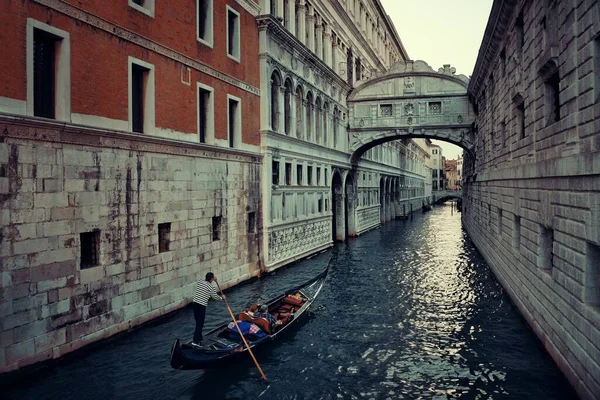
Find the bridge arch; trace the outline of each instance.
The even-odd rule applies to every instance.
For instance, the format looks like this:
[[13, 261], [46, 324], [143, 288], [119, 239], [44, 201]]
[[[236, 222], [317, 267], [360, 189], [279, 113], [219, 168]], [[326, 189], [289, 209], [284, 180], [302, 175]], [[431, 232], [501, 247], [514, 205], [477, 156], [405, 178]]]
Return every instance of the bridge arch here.
[[395, 63], [387, 73], [359, 83], [348, 98], [349, 116], [349, 144], [352, 164], [356, 164], [367, 150], [383, 143], [408, 137], [438, 139], [458, 145], [474, 156], [474, 129], [475, 113], [468, 95], [468, 78], [463, 75], [455, 75], [455, 69], [447, 65], [435, 72], [425, 61], [409, 61]]

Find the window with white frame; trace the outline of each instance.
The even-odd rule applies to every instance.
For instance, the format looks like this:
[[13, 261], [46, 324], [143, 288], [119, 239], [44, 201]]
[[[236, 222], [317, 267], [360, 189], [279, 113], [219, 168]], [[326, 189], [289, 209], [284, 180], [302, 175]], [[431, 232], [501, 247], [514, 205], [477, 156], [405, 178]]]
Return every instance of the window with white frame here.
[[197, 82], [198, 102], [198, 128], [199, 142], [204, 143], [213, 144], [214, 138], [214, 88], [198, 83]]
[[228, 56], [236, 61], [240, 62], [240, 14], [233, 9], [227, 5], [227, 52]]
[[154, 67], [153, 65], [137, 59], [129, 57], [129, 121], [129, 127], [132, 132], [145, 133], [152, 133], [155, 123], [155, 96]]
[[241, 124], [241, 99], [230, 95], [228, 95], [228, 139], [229, 147], [236, 148], [240, 146], [241, 142], [241, 131], [242, 133]]
[[213, 47], [213, 0], [197, 0], [197, 40], [210, 47]]
[[42, 117], [66, 121], [70, 121], [70, 33], [32, 19], [27, 19], [27, 114]]
[[128, 4], [133, 8], [153, 18], [154, 18], [155, 6], [155, 0], [128, 0]]

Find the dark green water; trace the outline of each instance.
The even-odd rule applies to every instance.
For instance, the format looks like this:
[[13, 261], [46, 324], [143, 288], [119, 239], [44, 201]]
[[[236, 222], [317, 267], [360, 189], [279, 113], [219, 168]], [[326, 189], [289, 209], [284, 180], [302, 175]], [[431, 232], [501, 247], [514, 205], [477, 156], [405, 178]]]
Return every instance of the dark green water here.
[[[537, 339], [522, 319], [461, 227], [460, 214], [452, 213], [450, 206], [441, 206], [426, 214], [415, 214], [412, 220], [393, 222], [309, 260], [304, 260], [271, 275], [233, 289], [227, 294], [232, 307], [239, 309], [258, 300], [265, 300], [317, 274], [334, 257], [328, 280], [314, 308], [298, 326], [267, 348], [257, 351], [256, 355], [270, 382], [264, 383], [250, 360], [243, 359], [226, 369], [206, 371], [174, 371], [169, 366], [170, 347], [175, 338], [192, 338], [193, 317], [190, 309], [182, 310], [154, 324], [104, 342], [86, 353], [77, 353], [51, 365], [25, 381], [3, 390], [3, 398], [18, 399], [412, 399], [577, 399], [576, 395]], [[224, 305], [212, 303], [208, 308], [206, 332], [228, 318]]]

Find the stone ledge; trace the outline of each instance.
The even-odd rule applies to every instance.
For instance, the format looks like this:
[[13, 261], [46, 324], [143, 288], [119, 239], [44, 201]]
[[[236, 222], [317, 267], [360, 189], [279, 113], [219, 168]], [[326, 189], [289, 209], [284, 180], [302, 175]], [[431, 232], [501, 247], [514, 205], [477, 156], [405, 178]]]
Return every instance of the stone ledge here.
[[104, 149], [114, 149], [184, 156], [259, 164], [263, 156], [259, 153], [255, 153], [242, 150], [213, 146], [197, 143], [180, 141], [145, 135], [62, 122], [35, 117], [29, 117], [0, 113], [0, 126], [4, 124], [0, 137], [0, 141], [4, 141], [8, 138], [13, 139], [39, 141], [77, 145], [88, 147], [98, 147]]

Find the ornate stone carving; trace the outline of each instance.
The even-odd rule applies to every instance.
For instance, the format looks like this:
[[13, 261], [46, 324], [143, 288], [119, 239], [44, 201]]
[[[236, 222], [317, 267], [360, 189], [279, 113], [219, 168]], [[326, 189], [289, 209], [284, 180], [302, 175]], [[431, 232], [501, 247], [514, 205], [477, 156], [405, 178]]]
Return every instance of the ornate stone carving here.
[[406, 115], [412, 116], [414, 113], [414, 105], [411, 103], [409, 103], [405, 105], [405, 111]]
[[305, 65], [303, 69], [303, 75], [305, 79], [308, 79], [310, 75], [310, 67], [309, 67]]
[[331, 224], [331, 220], [322, 220], [310, 223], [303, 223], [299, 225], [287, 228], [277, 230], [270, 230], [268, 237], [269, 261], [272, 262], [282, 261], [325, 244], [330, 240]]

